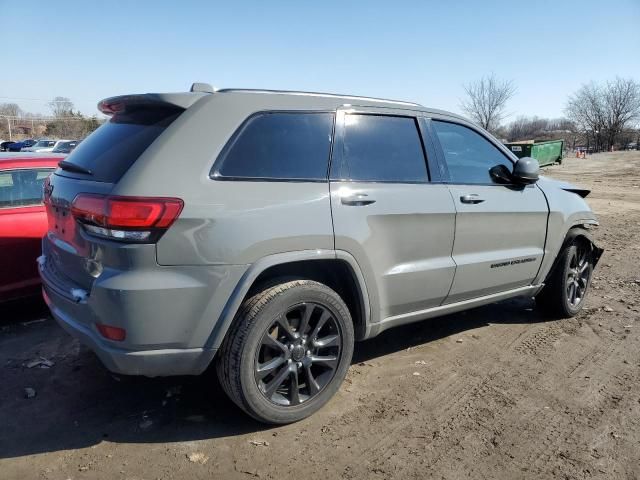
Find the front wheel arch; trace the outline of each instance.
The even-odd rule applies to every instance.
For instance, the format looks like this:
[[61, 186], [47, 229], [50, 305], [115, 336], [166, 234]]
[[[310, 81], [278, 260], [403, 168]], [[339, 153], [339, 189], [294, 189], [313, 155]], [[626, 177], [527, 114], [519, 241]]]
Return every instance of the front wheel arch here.
[[545, 284], [552, 277], [557, 269], [560, 260], [561, 254], [570, 244], [577, 240], [580, 241], [585, 242], [591, 246], [591, 251], [594, 270], [604, 250], [601, 248], [597, 247], [590, 232], [582, 224], [573, 226], [569, 229], [561, 246], [557, 253], [552, 266], [545, 278]]
[[575, 316], [582, 308], [585, 296], [589, 288], [594, 269], [602, 253], [602, 249], [598, 248], [593, 241], [591, 235], [583, 228], [570, 228], [554, 261], [553, 266], [547, 276], [543, 288], [536, 294], [536, 302], [541, 310], [555, 318], [567, 318]]

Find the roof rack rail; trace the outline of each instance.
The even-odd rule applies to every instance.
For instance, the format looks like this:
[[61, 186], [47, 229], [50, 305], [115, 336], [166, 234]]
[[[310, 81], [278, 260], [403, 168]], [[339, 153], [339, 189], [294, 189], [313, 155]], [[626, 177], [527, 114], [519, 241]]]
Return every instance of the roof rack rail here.
[[317, 92], [295, 91], [283, 90], [261, 89], [235, 88], [225, 88], [223, 89], [218, 89], [215, 91], [220, 93], [229, 92], [240, 92], [257, 93], [282, 94], [316, 96], [335, 98], [341, 98], [359, 100], [364, 100], [376, 102], [385, 102], [419, 107], [422, 105], [412, 102], [402, 101], [378, 98], [372, 97], [349, 95], [347, 95]]

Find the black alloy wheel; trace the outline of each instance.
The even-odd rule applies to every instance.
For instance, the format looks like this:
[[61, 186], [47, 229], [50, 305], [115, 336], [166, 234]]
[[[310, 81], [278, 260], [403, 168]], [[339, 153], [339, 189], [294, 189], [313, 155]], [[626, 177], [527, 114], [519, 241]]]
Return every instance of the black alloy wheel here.
[[306, 402], [321, 392], [334, 377], [340, 356], [342, 345], [342, 334], [339, 324], [329, 309], [319, 304], [309, 302], [293, 306], [273, 320], [262, 336], [262, 340], [255, 359], [255, 380], [262, 394], [270, 401], [278, 405], [291, 406]]

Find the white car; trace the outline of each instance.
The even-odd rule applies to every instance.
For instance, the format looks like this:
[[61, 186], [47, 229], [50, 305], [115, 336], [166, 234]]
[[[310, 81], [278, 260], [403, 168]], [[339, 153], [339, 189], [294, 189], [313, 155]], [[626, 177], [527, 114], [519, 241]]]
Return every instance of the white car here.
[[70, 140], [61, 140], [39, 139], [33, 146], [22, 149], [22, 151], [27, 152], [51, 152], [55, 148], [62, 142], [67, 142]]

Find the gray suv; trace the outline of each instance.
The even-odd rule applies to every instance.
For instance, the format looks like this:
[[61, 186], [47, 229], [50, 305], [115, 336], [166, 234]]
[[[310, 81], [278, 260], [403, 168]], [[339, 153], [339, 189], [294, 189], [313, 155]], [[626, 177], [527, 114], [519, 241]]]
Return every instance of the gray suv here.
[[593, 270], [602, 252], [592, 242], [588, 230], [597, 221], [583, 198], [589, 191], [538, 176], [536, 160], [517, 158], [489, 134], [459, 116], [410, 103], [361, 97], [295, 92], [226, 89], [215, 91], [205, 84], [194, 84], [190, 92], [117, 96], [100, 101], [99, 109], [112, 117], [63, 160], [44, 186], [49, 225], [39, 263], [45, 299], [59, 324], [95, 351], [107, 368], [117, 373], [152, 376], [200, 374], [214, 361], [223, 388], [239, 407], [260, 421], [278, 424], [299, 420], [319, 409], [337, 391], [348, 370], [355, 342], [373, 337], [389, 328], [518, 296], [536, 297], [537, 303], [555, 316], [573, 316], [581, 309]]

